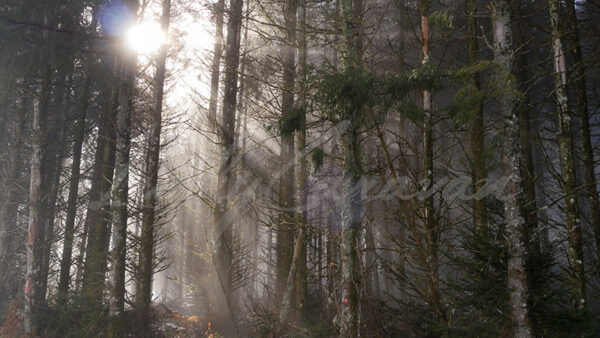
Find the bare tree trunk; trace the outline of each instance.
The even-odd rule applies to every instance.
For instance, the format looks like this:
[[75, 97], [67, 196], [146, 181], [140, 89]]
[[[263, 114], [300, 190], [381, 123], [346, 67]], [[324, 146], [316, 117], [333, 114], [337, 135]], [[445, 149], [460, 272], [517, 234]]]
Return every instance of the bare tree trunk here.
[[218, 175], [216, 203], [214, 214], [214, 233], [213, 238], [215, 242], [213, 257], [218, 279], [223, 291], [226, 305], [228, 309], [224, 310], [235, 320], [231, 311], [232, 275], [233, 250], [232, 235], [232, 217], [229, 206], [229, 189], [231, 181], [232, 160], [234, 148], [235, 120], [238, 72], [240, 53], [240, 41], [243, 5], [243, 0], [230, 0], [229, 10], [230, 14], [228, 23], [226, 55], [225, 60], [225, 73], [223, 107], [223, 113], [219, 131], [221, 151], [221, 160]]
[[[141, 334], [145, 336], [150, 335], [150, 307], [152, 299], [152, 290], [154, 243], [156, 220], [157, 188], [160, 154], [160, 142], [162, 119], [162, 111], [166, 62], [168, 45], [164, 44], [160, 49], [157, 59], [157, 68], [154, 80], [154, 92], [151, 122], [151, 128], [146, 159], [146, 172], [142, 213], [143, 219], [140, 243], [140, 253], [138, 277], [139, 288], [136, 293], [136, 309], [141, 328]], [[162, 7], [161, 28], [164, 34], [168, 34], [170, 20], [171, 0], [163, 0]]]
[[519, 338], [532, 337], [532, 331], [529, 319], [527, 273], [525, 267], [525, 263], [527, 259], [528, 249], [525, 239], [527, 228], [526, 222], [522, 211], [525, 200], [525, 194], [523, 188], [523, 171], [522, 158], [519, 139], [519, 117], [517, 110], [519, 99], [513, 71], [515, 50], [512, 45], [512, 34], [510, 6], [508, 0], [493, 0], [491, 4], [492, 14], [494, 58], [497, 64], [497, 86], [502, 90], [502, 94], [498, 101], [498, 108], [505, 123], [504, 128], [504, 144], [503, 161], [505, 165], [504, 173], [511, 180], [504, 191], [511, 196], [504, 203], [509, 257], [508, 264], [509, 303], [511, 310], [511, 318], [514, 326], [512, 335]]
[[[291, 264], [294, 242], [294, 216], [295, 182], [294, 163], [295, 157], [294, 132], [289, 126], [281, 132], [281, 146], [280, 159], [283, 172], [280, 177], [280, 192], [279, 196], [280, 212], [279, 228], [277, 230], [276, 250], [277, 254], [277, 278], [276, 297], [279, 304], [282, 299]], [[286, 38], [282, 50], [283, 58], [282, 109], [282, 126], [287, 126], [293, 117], [294, 102], [295, 58], [297, 0], [286, 0], [285, 13], [284, 12]]]
[[560, 12], [560, 2], [556, 0], [549, 0], [549, 4], [552, 38], [552, 47], [554, 70], [556, 105], [558, 124], [558, 131], [559, 149], [562, 172], [562, 186], [565, 202], [565, 215], [568, 245], [568, 264], [570, 268], [570, 279], [575, 299], [574, 305], [579, 309], [583, 309], [586, 304], [586, 283], [579, 213], [577, 204], [576, 183], [573, 154], [573, 145], [570, 115], [568, 104], [566, 59], [562, 43], [562, 38]]
[[578, 25], [577, 15], [574, 0], [567, 0], [567, 22], [569, 29], [567, 33], [571, 44], [570, 48], [574, 63], [573, 71], [575, 88], [577, 97], [577, 112], [580, 122], [581, 136], [581, 140], [584, 158], [584, 180], [588, 199], [590, 204], [591, 222], [595, 237], [597, 256], [600, 257], [600, 199], [598, 194], [596, 177], [594, 172], [595, 166], [593, 149], [591, 141], [591, 134], [589, 121], [588, 102], [585, 77], [586, 73], [586, 66], [583, 60]]

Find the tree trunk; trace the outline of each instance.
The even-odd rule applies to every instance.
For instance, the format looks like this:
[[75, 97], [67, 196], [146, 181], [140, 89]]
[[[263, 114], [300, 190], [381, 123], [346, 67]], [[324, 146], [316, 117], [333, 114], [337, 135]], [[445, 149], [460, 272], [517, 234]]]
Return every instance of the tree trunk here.
[[[300, 117], [301, 123], [298, 130], [297, 137], [297, 152], [299, 155], [297, 173], [298, 196], [297, 205], [297, 223], [299, 227], [304, 228], [303, 233], [306, 233], [308, 224], [307, 215], [308, 189], [308, 166], [306, 150], [307, 139], [306, 116], [306, 92], [305, 85], [307, 73], [307, 48], [306, 25], [306, 0], [299, 0], [298, 5], [298, 24], [297, 28], [298, 46], [298, 79], [299, 95], [297, 105], [297, 110], [302, 116]], [[306, 304], [308, 291], [307, 280], [308, 276], [307, 257], [307, 250], [306, 237], [301, 243], [301, 247], [298, 258], [296, 281], [296, 303], [300, 322], [304, 319], [306, 308]]]
[[[294, 216], [295, 182], [294, 167], [295, 155], [294, 132], [288, 125], [287, 130], [281, 130], [281, 146], [280, 159], [282, 171], [280, 178], [280, 187], [279, 202], [281, 210], [276, 244], [277, 260], [277, 281], [276, 296], [279, 304], [282, 300], [293, 254], [294, 238]], [[295, 59], [297, 0], [285, 0], [285, 41], [282, 47], [283, 61], [282, 106], [281, 126], [285, 126], [293, 119], [294, 109]]]
[[120, 92], [119, 63], [116, 59], [113, 63], [115, 76], [110, 95], [110, 100], [107, 107], [102, 110], [99, 123], [97, 142], [91, 185], [88, 195], [89, 199], [84, 228], [84, 237], [81, 249], [85, 248], [85, 260], [83, 266], [83, 273], [81, 291], [82, 295], [91, 302], [92, 309], [100, 309], [104, 285], [106, 265], [106, 258], [108, 251], [106, 244], [109, 230], [110, 208], [110, 191], [113, 179], [116, 147], [115, 137], [116, 135], [115, 126], [119, 103]]
[[[485, 144], [484, 132], [485, 130], [483, 106], [479, 104], [472, 113], [472, 117], [470, 129], [471, 141], [471, 167], [474, 193], [477, 193], [482, 186], [487, 173], [484, 154]], [[479, 50], [477, 30], [478, 0], [467, 0], [467, 37], [469, 64], [473, 67], [479, 60]], [[473, 199], [473, 217], [475, 229], [479, 231], [487, 228], [487, 210], [485, 197], [480, 199]], [[480, 77], [480, 73], [475, 73], [469, 85], [476, 90], [481, 90]]]
[[595, 237], [597, 256], [600, 257], [600, 199], [598, 194], [596, 178], [594, 170], [595, 166], [593, 149], [591, 141], [591, 134], [589, 121], [588, 102], [585, 77], [586, 73], [586, 66], [583, 60], [578, 25], [577, 15], [574, 0], [567, 0], [567, 24], [570, 29], [566, 32], [571, 44], [570, 48], [574, 63], [573, 71], [575, 88], [577, 97], [577, 112], [580, 122], [581, 136], [581, 140], [584, 158], [584, 180], [586, 188], [585, 190], [590, 204], [591, 224]]
[[14, 265], [16, 257], [16, 250], [17, 246], [15, 242], [18, 238], [17, 218], [18, 202], [19, 198], [18, 189], [20, 173], [18, 169], [23, 159], [23, 150], [24, 146], [23, 137], [23, 129], [25, 124], [26, 108], [26, 98], [24, 88], [24, 83], [21, 83], [16, 101], [16, 108], [17, 110], [7, 124], [9, 130], [5, 135], [9, 137], [6, 143], [8, 152], [8, 158], [2, 172], [2, 202], [0, 205], [0, 271], [4, 272], [0, 277], [0, 309], [4, 309], [7, 304], [16, 296], [21, 286], [18, 275], [18, 271]]
[[67, 89], [72, 86], [71, 80], [73, 69], [68, 66], [66, 67], [61, 67], [56, 71], [64, 79], [65, 83], [58, 82], [55, 86], [53, 105], [51, 103], [52, 110], [52, 114], [48, 114], [51, 118], [52, 123], [49, 122], [47, 128], [47, 139], [56, 141], [47, 144], [45, 149], [46, 157], [42, 166], [43, 176], [42, 188], [44, 192], [43, 203], [43, 221], [45, 230], [44, 245], [41, 267], [41, 277], [40, 294], [44, 296], [39, 300], [45, 304], [45, 296], [47, 292], [51, 255], [51, 250], [54, 239], [54, 230], [59, 189], [60, 180], [62, 172], [62, 163], [65, 157], [64, 146], [66, 142], [66, 124], [68, 109], [65, 104], [68, 100], [69, 93]]
[[[136, 291], [136, 309], [141, 328], [141, 334], [145, 336], [150, 335], [150, 308], [152, 297], [153, 260], [154, 250], [154, 240], [156, 221], [157, 187], [160, 155], [160, 142], [162, 119], [162, 111], [166, 62], [168, 47], [166, 43], [159, 49], [156, 74], [154, 78], [154, 93], [151, 120], [151, 128], [146, 158], [146, 172], [142, 216], [143, 222], [140, 243], [140, 254], [138, 275], [140, 288]], [[170, 20], [171, 0], [163, 0], [162, 7], [161, 28], [164, 34], [168, 34]], [[126, 211], [124, 216], [126, 220]]]
[[223, 37], [224, 14], [225, 10], [225, 0], [219, 0], [216, 4], [214, 9], [215, 21], [215, 39], [212, 62], [211, 63], [211, 82], [209, 104], [208, 112], [209, 126], [211, 131], [216, 132], [217, 128], [217, 112], [220, 72], [220, 68], [223, 51], [222, 45]]
[[[360, 287], [360, 256], [359, 252], [360, 234], [362, 223], [361, 217], [362, 211], [361, 163], [360, 140], [361, 111], [360, 107], [351, 107], [346, 113], [348, 125], [342, 136], [342, 141], [344, 150], [343, 181], [342, 217], [341, 226], [342, 230], [341, 257], [341, 313], [339, 314], [340, 332], [340, 337], [355, 337], [359, 336], [360, 307], [359, 303]], [[362, 52], [358, 52], [361, 46], [358, 18], [362, 17], [361, 6], [356, 6], [353, 0], [341, 0], [342, 31], [343, 33], [342, 64], [345, 70], [352, 69], [360, 70], [361, 65], [361, 57]]]
[[223, 113], [219, 131], [221, 151], [221, 158], [218, 176], [216, 202], [214, 214], [214, 231], [213, 238], [215, 242], [213, 257], [218, 279], [223, 291], [226, 309], [221, 309], [225, 311], [235, 320], [231, 311], [232, 275], [233, 250], [232, 235], [232, 216], [229, 209], [229, 190], [232, 172], [231, 171], [233, 152], [234, 148], [235, 118], [237, 91], [241, 27], [243, 7], [243, 0], [230, 0], [230, 14], [228, 23], [226, 55], [225, 60], [225, 73], [223, 107]]
[[365, 245], [366, 249], [365, 256], [365, 264], [367, 275], [367, 284], [369, 295], [375, 299], [379, 299], [379, 284], [378, 267], [377, 250], [375, 238], [375, 222], [371, 221], [372, 222], [367, 222], [365, 232]]
[[50, 70], [44, 66], [36, 94], [34, 94], [33, 111], [32, 137], [31, 144], [32, 150], [29, 195], [29, 224], [27, 242], [27, 252], [26, 279], [23, 316], [25, 333], [29, 335], [36, 335], [38, 328], [38, 318], [41, 305], [39, 301], [46, 296], [40, 293], [42, 284], [41, 275], [45, 233], [42, 214], [44, 191], [42, 191], [43, 172], [42, 168], [45, 156], [44, 152], [46, 142], [47, 112], [50, 90]]
[[[44, 304], [47, 291], [51, 249], [54, 238], [54, 229], [56, 214], [56, 204], [58, 197], [62, 163], [64, 158], [65, 126], [66, 111], [64, 111], [58, 119], [58, 124], [48, 129], [52, 130], [48, 134], [48, 139], [54, 139], [58, 142], [47, 145], [47, 158], [44, 165], [43, 191], [45, 191], [44, 202], [44, 221], [45, 233], [43, 254], [40, 273], [41, 277], [40, 294], [45, 296], [41, 300]], [[64, 98], [64, 87], [59, 95]], [[63, 108], [63, 101], [58, 105]]]
[[[58, 291], [61, 300], [67, 297], [70, 280], [70, 274], [72, 259], [73, 244], [75, 231], [75, 221], [77, 213], [77, 207], [78, 191], [81, 174], [80, 172], [83, 142], [85, 138], [85, 123], [89, 101], [89, 91], [91, 83], [91, 73], [94, 63], [93, 54], [89, 54], [85, 61], [84, 78], [82, 84], [82, 90], [79, 99], [79, 106], [80, 112], [75, 124], [71, 170], [71, 174], [69, 184], [63, 245], [63, 249], [60, 268]], [[92, 19], [90, 29], [92, 33], [96, 33], [97, 22], [96, 7], [92, 11]]]
[[554, 67], [555, 92], [558, 123], [558, 134], [560, 161], [562, 170], [562, 189], [565, 201], [565, 216], [568, 244], [568, 264], [570, 268], [570, 281], [574, 295], [576, 308], [584, 309], [586, 300], [586, 283], [579, 213], [577, 202], [576, 181], [573, 154], [573, 145], [570, 115], [568, 104], [566, 60], [562, 44], [562, 38], [560, 12], [560, 2], [556, 0], [549, 0], [549, 4], [552, 38], [552, 56]]
[[[427, 300], [432, 312], [437, 317], [443, 317], [443, 311], [441, 307], [441, 302], [439, 290], [438, 263], [438, 246], [439, 230], [435, 220], [434, 200], [433, 195], [429, 193], [429, 196], [425, 198], [423, 206], [423, 219], [425, 224], [426, 240], [425, 244], [426, 254], [425, 265], [427, 276]], [[427, 89], [422, 92], [423, 102], [423, 109], [425, 114], [423, 127], [424, 179], [426, 186], [422, 187], [424, 191], [430, 191], [433, 186], [434, 157], [433, 152], [433, 116], [432, 93]], [[428, 20], [429, 12], [429, 0], [420, 0], [418, 3], [421, 20], [422, 46], [423, 57], [422, 64], [426, 66], [430, 63], [429, 46], [430, 37]]]
[[295, 294], [296, 296], [296, 287], [297, 269], [300, 257], [305, 243], [304, 232], [304, 228], [300, 227], [294, 248], [293, 258], [291, 262], [289, 274], [287, 280], [280, 312], [279, 315], [279, 325], [282, 326], [286, 324], [292, 314]]
[[[128, 213], [129, 177], [129, 165], [131, 142], [131, 117], [133, 113], [133, 95], [137, 61], [137, 56], [131, 51], [127, 51], [127, 55], [123, 55], [119, 80], [119, 93], [117, 114], [115, 124], [116, 129], [114, 171], [114, 179], [112, 183], [112, 194], [111, 217], [113, 230], [112, 234], [113, 248], [111, 254], [111, 270], [109, 276], [110, 297], [109, 302], [109, 313], [112, 317], [109, 331], [111, 336], [118, 337], [122, 335], [124, 331], [123, 313], [124, 309], [125, 285], [126, 244]], [[137, 1], [130, 1], [128, 5], [133, 13], [137, 13]]]
[[[523, 51], [515, 55], [517, 88], [523, 94], [524, 100], [520, 101], [517, 107], [519, 118], [521, 152], [524, 173], [523, 173], [525, 200], [524, 208], [525, 218], [527, 225], [526, 241], [529, 247], [530, 258], [536, 257], [540, 255], [540, 241], [538, 225], [538, 220], [535, 183], [535, 170], [533, 158], [533, 149], [534, 141], [532, 137], [531, 126], [529, 90], [529, 76], [527, 52]], [[529, 31], [525, 24], [526, 23], [520, 0], [512, 0], [511, 4], [514, 17], [514, 26], [513, 35], [515, 39], [514, 45], [521, 49], [523, 48], [529, 38]], [[530, 286], [532, 293], [535, 289], [534, 278], [530, 275]]]
[[498, 100], [498, 109], [505, 123], [503, 140], [504, 144], [503, 160], [505, 164], [504, 173], [511, 180], [504, 191], [512, 196], [504, 201], [505, 217], [507, 232], [508, 252], [509, 256], [508, 264], [509, 303], [511, 310], [511, 318], [514, 326], [512, 335], [519, 338], [532, 337], [532, 332], [528, 316], [528, 296], [527, 273], [525, 267], [525, 263], [527, 259], [528, 249], [525, 239], [527, 227], [522, 208], [525, 202], [525, 194], [523, 188], [523, 171], [522, 158], [519, 139], [519, 116], [517, 110], [519, 100], [518, 91], [513, 72], [514, 60], [514, 50], [512, 43], [511, 18], [509, 0], [495, 0], [491, 2], [492, 16], [494, 57], [497, 64], [497, 84], [502, 92], [501, 96]]
[[[80, 107], [81, 111], [76, 122], [74, 135], [72, 160], [67, 203], [63, 247], [60, 271], [58, 290], [60, 297], [66, 297], [68, 292], [70, 280], [70, 271], [71, 267], [76, 215], [79, 183], [81, 174], [80, 172], [82, 149], [83, 143], [85, 136], [85, 122], [87, 111], [90, 80], [89, 71], [86, 71], [82, 89]], [[91, 62], [90, 57], [86, 62]]]

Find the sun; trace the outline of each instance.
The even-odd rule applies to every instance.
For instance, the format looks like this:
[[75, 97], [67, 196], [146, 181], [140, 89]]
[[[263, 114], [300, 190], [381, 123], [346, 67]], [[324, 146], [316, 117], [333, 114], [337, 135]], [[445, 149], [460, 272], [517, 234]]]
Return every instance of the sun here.
[[159, 23], [148, 21], [146, 22], [139, 22], [129, 28], [126, 34], [126, 40], [129, 47], [139, 54], [147, 55], [157, 51], [166, 41], [166, 37]]

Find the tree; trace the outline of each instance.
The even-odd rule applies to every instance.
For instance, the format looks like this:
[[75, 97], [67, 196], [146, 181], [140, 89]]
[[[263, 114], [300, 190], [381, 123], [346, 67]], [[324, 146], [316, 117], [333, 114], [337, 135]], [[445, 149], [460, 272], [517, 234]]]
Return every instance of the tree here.
[[[83, 142], [85, 138], [86, 124], [86, 118], [88, 111], [89, 99], [89, 92], [91, 84], [92, 71], [94, 63], [93, 54], [89, 54], [85, 59], [85, 67], [81, 90], [79, 98], [79, 113], [75, 126], [72, 155], [71, 172], [69, 183], [69, 190], [68, 194], [63, 246], [58, 289], [60, 297], [64, 299], [67, 295], [70, 282], [70, 273], [72, 260], [73, 244], [75, 232], [75, 222], [77, 210], [77, 204], [81, 172], [80, 172]], [[92, 11], [92, 18], [89, 30], [92, 34], [96, 32], [97, 24], [97, 9], [95, 6]]]
[[570, 50], [574, 64], [571, 70], [577, 98], [576, 110], [580, 122], [581, 138], [581, 144], [583, 151], [584, 177], [585, 189], [590, 206], [591, 225], [595, 235], [596, 249], [600, 253], [600, 198], [598, 194], [596, 176], [595, 177], [594, 154], [590, 132], [590, 119], [587, 93], [586, 78], [587, 68], [583, 60], [579, 29], [579, 21], [574, 0], [566, 0], [567, 11], [566, 19], [563, 19], [569, 28], [563, 35], [566, 38], [567, 50]]
[[227, 38], [225, 64], [224, 95], [223, 100], [223, 112], [219, 131], [221, 151], [221, 157], [218, 175], [216, 202], [214, 213], [214, 230], [213, 239], [215, 243], [213, 258], [219, 280], [228, 310], [220, 313], [228, 313], [233, 316], [231, 307], [233, 247], [232, 236], [232, 216], [230, 209], [228, 196], [232, 172], [231, 171], [234, 143], [236, 102], [237, 96], [237, 86], [242, 16], [243, 0], [230, 0], [229, 17], [227, 28]]
[[[441, 306], [441, 301], [439, 291], [438, 260], [438, 245], [440, 229], [435, 218], [434, 198], [431, 194], [424, 199], [423, 208], [423, 219], [425, 224], [426, 258], [424, 261], [427, 275], [427, 298], [433, 313], [440, 317], [444, 316]], [[430, 89], [424, 89], [422, 93], [423, 101], [424, 122], [423, 127], [423, 171], [425, 184], [423, 191], [431, 190], [433, 186], [434, 157], [433, 146], [433, 127], [434, 119], [433, 114], [434, 108], [432, 102], [432, 93]], [[422, 49], [423, 56], [422, 61], [422, 68], [431, 67], [430, 62], [430, 44], [429, 9], [430, 5], [429, 0], [420, 0], [418, 3], [419, 12], [421, 19]]]
[[18, 90], [13, 118], [8, 121], [9, 131], [5, 134], [7, 138], [6, 143], [12, 149], [7, 156], [7, 163], [3, 164], [2, 197], [2, 203], [0, 206], [0, 268], [5, 272], [0, 279], [0, 296], [3, 300], [0, 303], [0, 309], [4, 309], [8, 301], [14, 297], [17, 293], [16, 289], [21, 286], [17, 282], [18, 271], [10, 266], [14, 264], [16, 257], [17, 247], [16, 243], [18, 238], [17, 229], [17, 213], [20, 195], [18, 187], [21, 174], [18, 168], [25, 159], [22, 153], [24, 149], [24, 128], [26, 116], [26, 103], [27, 99], [25, 92], [24, 83], [19, 83]]
[[29, 225], [27, 241], [27, 268], [25, 290], [25, 305], [24, 318], [25, 332], [30, 335], [36, 333], [39, 328], [37, 323], [40, 314], [41, 304], [45, 296], [40, 293], [43, 251], [43, 244], [45, 235], [41, 210], [43, 201], [42, 180], [42, 167], [44, 156], [44, 145], [46, 141], [47, 111], [50, 89], [50, 71], [48, 67], [44, 67], [42, 71], [34, 98], [33, 107], [33, 121], [31, 169], [29, 193]]
[[[157, 219], [156, 218], [157, 190], [161, 139], [162, 113], [168, 44], [166, 43], [160, 48], [157, 59], [157, 67], [154, 79], [154, 90], [151, 120], [151, 128], [146, 156], [146, 172], [142, 213], [143, 215], [138, 276], [138, 287], [136, 297], [136, 309], [141, 327], [141, 334], [150, 335], [150, 307], [152, 299], [152, 289], [153, 267], [154, 245]], [[163, 0], [162, 7], [161, 29], [164, 35], [168, 34], [170, 20], [171, 0]], [[128, 196], [124, 193], [124, 197]]]
[[214, 10], [215, 22], [215, 40], [211, 66], [211, 81], [208, 115], [210, 126], [213, 131], [216, 131], [217, 125], [217, 109], [219, 85], [220, 69], [221, 62], [223, 51], [222, 45], [223, 35], [223, 30], [225, 6], [225, 0], [219, 0], [216, 5]]
[[104, 281], [106, 265], [105, 258], [108, 250], [107, 246], [109, 227], [108, 221], [110, 217], [110, 191], [113, 179], [116, 147], [114, 142], [116, 134], [114, 125], [119, 105], [120, 82], [117, 70], [121, 62], [116, 56], [112, 56], [113, 72], [116, 78], [111, 87], [108, 97], [108, 103], [101, 111], [92, 172], [91, 185], [88, 195], [88, 204], [84, 226], [84, 240], [81, 247], [85, 249], [85, 260], [83, 268], [83, 275], [81, 289], [83, 296], [92, 300], [96, 308], [100, 307], [101, 296], [104, 288]]
[[285, 21], [285, 40], [282, 47], [283, 63], [283, 72], [281, 102], [281, 144], [280, 159], [283, 172], [280, 177], [279, 203], [281, 208], [279, 226], [277, 230], [276, 250], [277, 254], [277, 266], [276, 297], [278, 304], [282, 299], [291, 263], [294, 243], [295, 171], [295, 147], [294, 136], [295, 126], [291, 126], [295, 117], [294, 105], [296, 40], [297, 7], [297, 0], [286, 0], [284, 17]]
[[513, 73], [514, 59], [514, 52], [512, 41], [511, 23], [512, 19], [508, 0], [496, 0], [491, 2], [493, 34], [493, 48], [496, 70], [497, 84], [502, 91], [497, 102], [499, 112], [505, 122], [503, 140], [503, 160], [505, 164], [504, 173], [510, 180], [504, 192], [512, 196], [504, 201], [505, 222], [507, 231], [508, 258], [508, 279], [510, 299], [511, 315], [514, 326], [513, 336], [518, 337], [531, 337], [532, 333], [528, 315], [528, 297], [527, 272], [525, 267], [528, 251], [528, 246], [525, 240], [527, 231], [525, 219], [523, 214], [525, 199], [523, 187], [523, 168], [519, 138], [519, 116], [516, 109], [519, 101], [519, 95]]
[[556, 99], [556, 112], [558, 120], [558, 134], [560, 161], [562, 170], [562, 190], [564, 194], [565, 206], [565, 216], [568, 244], [568, 264], [570, 268], [570, 277], [575, 299], [575, 306], [580, 309], [585, 308], [586, 296], [586, 283], [580, 223], [576, 192], [576, 180], [574, 167], [572, 134], [569, 109], [568, 105], [567, 84], [566, 55], [563, 48], [561, 27], [562, 23], [560, 17], [560, 1], [550, 0], [549, 4], [552, 39], [552, 57], [554, 68], [554, 92]]
[[[299, 228], [304, 228], [303, 233], [305, 233], [308, 225], [308, 183], [307, 136], [306, 114], [307, 106], [307, 90], [306, 86], [307, 76], [307, 43], [306, 0], [298, 0], [297, 16], [298, 22], [297, 29], [298, 51], [298, 78], [296, 82], [299, 89], [298, 99], [296, 105], [296, 109], [300, 123], [297, 132], [296, 150], [299, 155], [297, 170], [297, 194], [298, 192], [296, 217]], [[307, 282], [308, 277], [307, 256], [307, 241], [303, 235], [298, 260], [298, 268], [295, 282], [296, 284], [296, 303], [299, 311], [300, 319], [304, 318], [306, 310], [308, 289]], [[297, 236], [298, 241], [301, 236]]]
[[[343, 177], [342, 217], [341, 224], [342, 231], [341, 256], [341, 284], [342, 290], [341, 297], [341, 311], [339, 315], [340, 337], [356, 337], [360, 334], [358, 325], [360, 316], [359, 307], [360, 270], [359, 239], [362, 224], [361, 215], [362, 211], [361, 188], [361, 157], [359, 131], [361, 124], [361, 107], [348, 104], [343, 116], [348, 124], [343, 132], [342, 141], [344, 154]], [[361, 61], [357, 52], [360, 46], [357, 42], [358, 31], [357, 12], [360, 8], [356, 8], [353, 0], [341, 0], [342, 40], [342, 68], [350, 74], [361, 71]]]
[[[472, 113], [472, 117], [470, 129], [471, 145], [471, 153], [473, 190], [476, 192], [483, 186], [483, 181], [486, 177], [487, 173], [485, 159], [485, 133], [484, 112], [482, 104], [478, 104]], [[477, 31], [478, 27], [477, 14], [478, 16], [478, 0], [466, 0], [467, 30], [467, 42], [469, 65], [474, 66], [479, 60], [479, 48]], [[477, 198], [473, 200], [473, 218], [475, 227], [478, 231], [487, 228], [487, 207], [485, 198]], [[470, 84], [476, 92], [481, 90], [480, 75], [477, 71], [473, 76]]]

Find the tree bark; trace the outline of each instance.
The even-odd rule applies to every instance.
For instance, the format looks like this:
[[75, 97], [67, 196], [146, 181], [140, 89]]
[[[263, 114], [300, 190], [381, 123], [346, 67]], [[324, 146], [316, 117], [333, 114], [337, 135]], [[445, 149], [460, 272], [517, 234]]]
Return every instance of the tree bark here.
[[523, 168], [519, 137], [519, 116], [517, 110], [519, 99], [517, 86], [514, 77], [513, 68], [515, 60], [512, 42], [512, 20], [510, 11], [509, 0], [493, 0], [491, 4], [492, 13], [493, 45], [494, 58], [497, 65], [497, 85], [501, 90], [501, 94], [498, 100], [498, 108], [504, 122], [505, 120], [503, 142], [504, 149], [503, 160], [505, 164], [504, 173], [510, 180], [506, 187], [505, 193], [511, 196], [504, 201], [508, 251], [509, 256], [508, 264], [509, 303], [511, 310], [511, 317], [513, 324], [513, 336], [523, 338], [533, 336], [529, 319], [527, 274], [525, 263], [527, 259], [528, 249], [525, 239], [527, 227], [523, 212], [523, 206], [525, 202], [525, 195], [523, 187]]

